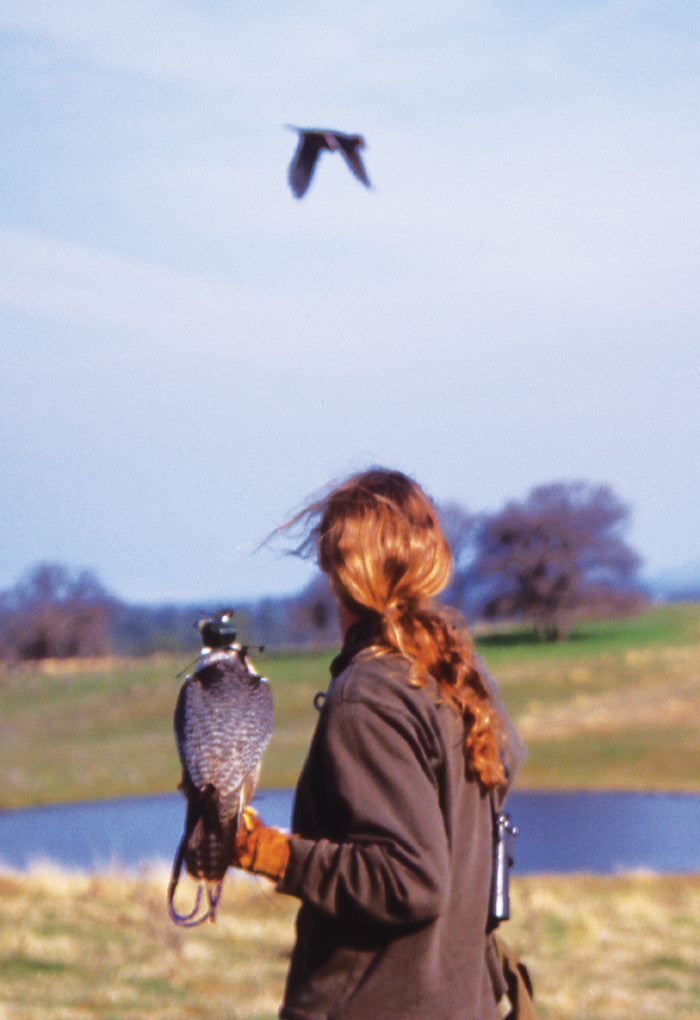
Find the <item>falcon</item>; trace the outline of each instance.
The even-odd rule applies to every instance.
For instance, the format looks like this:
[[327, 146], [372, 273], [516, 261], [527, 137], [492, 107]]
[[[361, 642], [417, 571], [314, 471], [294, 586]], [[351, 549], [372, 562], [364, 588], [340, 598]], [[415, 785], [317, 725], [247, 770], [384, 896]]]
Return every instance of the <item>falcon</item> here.
[[289, 182], [295, 197], [300, 198], [306, 193], [311, 181], [319, 155], [324, 150], [341, 153], [351, 171], [368, 188], [370, 183], [360, 156], [359, 150], [366, 145], [361, 135], [346, 134], [335, 130], [302, 128], [288, 125], [292, 130], [298, 131], [299, 137], [298, 145], [289, 168]]
[[[272, 736], [273, 722], [273, 699], [268, 681], [256, 672], [248, 657], [248, 648], [237, 643], [229, 611], [199, 622], [203, 646], [195, 669], [179, 690], [174, 716], [175, 737], [182, 768], [181, 788], [187, 802], [185, 829], [175, 857], [168, 892], [169, 913], [173, 921], [179, 925], [192, 926], [214, 918], [224, 877], [232, 856], [236, 836], [240, 826], [245, 825], [244, 810], [257, 786], [264, 752]], [[195, 904], [190, 914], [179, 914], [174, 905], [174, 896], [183, 863], [190, 874], [199, 881]], [[207, 904], [202, 908], [203, 893], [206, 889]]]

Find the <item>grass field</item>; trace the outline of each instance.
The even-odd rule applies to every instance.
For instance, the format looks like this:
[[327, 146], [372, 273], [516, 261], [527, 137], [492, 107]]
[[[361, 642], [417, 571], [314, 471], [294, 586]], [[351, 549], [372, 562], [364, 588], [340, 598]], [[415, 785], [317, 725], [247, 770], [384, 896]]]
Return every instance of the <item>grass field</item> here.
[[[98, 1020], [214, 1018], [221, 1020], [272, 1020], [281, 996], [293, 934], [294, 900], [274, 894], [265, 881], [227, 879], [217, 922], [188, 932], [173, 927], [165, 914], [165, 874], [81, 876], [43, 870], [24, 876], [0, 875], [0, 1019], [5, 1020]], [[697, 946], [700, 939], [700, 877], [660, 877], [636, 875], [617, 879], [570, 876], [515, 879], [512, 892], [513, 919], [504, 926], [504, 935], [527, 961], [534, 979], [539, 1017], [547, 1020], [691, 1020], [700, 1011], [700, 983], [697, 967]]]
[[[504, 700], [528, 744], [530, 754], [517, 783], [520, 787], [700, 790], [700, 748], [696, 722], [700, 705], [700, 605], [656, 607], [632, 620], [589, 624], [563, 644], [538, 643], [525, 631], [481, 633], [479, 647], [501, 687]], [[192, 664], [170, 656], [143, 660], [49, 663], [40, 668], [17, 668], [0, 672], [0, 769], [4, 778], [0, 807], [162, 792], [174, 789], [180, 774], [172, 731], [172, 713], [182, 674]], [[263, 656], [256, 664], [273, 684], [276, 710], [275, 734], [264, 761], [262, 786], [287, 787], [295, 783], [315, 722], [312, 696], [327, 686], [331, 652]]]

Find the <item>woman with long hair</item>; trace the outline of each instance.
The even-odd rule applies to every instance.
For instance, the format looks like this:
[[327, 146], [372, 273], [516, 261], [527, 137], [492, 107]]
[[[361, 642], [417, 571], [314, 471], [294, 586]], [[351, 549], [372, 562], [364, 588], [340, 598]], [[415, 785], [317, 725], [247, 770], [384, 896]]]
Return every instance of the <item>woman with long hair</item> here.
[[233, 864], [275, 879], [278, 890], [301, 899], [296, 936], [280, 1017], [293, 1019], [389, 1020], [496, 1020], [502, 987], [495, 978], [489, 912], [493, 849], [493, 819], [525, 751], [504, 709], [494, 683], [474, 653], [462, 618], [434, 602], [451, 577], [452, 557], [433, 504], [415, 482], [400, 472], [378, 468], [357, 474], [308, 507], [292, 523], [307, 525], [306, 547], [315, 549], [338, 605], [345, 643], [331, 667], [332, 677], [295, 793], [291, 836], [265, 826], [251, 813], [239, 836]]

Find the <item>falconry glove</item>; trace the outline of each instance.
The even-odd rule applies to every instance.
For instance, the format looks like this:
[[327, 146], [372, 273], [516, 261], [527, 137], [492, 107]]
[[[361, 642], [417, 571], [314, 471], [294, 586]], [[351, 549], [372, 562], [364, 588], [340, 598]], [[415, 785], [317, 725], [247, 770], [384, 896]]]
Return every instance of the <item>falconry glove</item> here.
[[256, 812], [251, 807], [245, 807], [242, 813], [241, 824], [235, 840], [233, 856], [231, 862], [233, 866], [271, 879], [276, 882], [280, 881], [285, 874], [290, 854], [290, 842], [288, 836], [276, 829], [264, 826]]

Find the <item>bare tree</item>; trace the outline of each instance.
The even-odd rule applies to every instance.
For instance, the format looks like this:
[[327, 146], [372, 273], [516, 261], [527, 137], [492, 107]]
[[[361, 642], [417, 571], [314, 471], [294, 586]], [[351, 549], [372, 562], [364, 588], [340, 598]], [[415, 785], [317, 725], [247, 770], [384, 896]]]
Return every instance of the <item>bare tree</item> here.
[[289, 614], [289, 637], [293, 644], [307, 644], [319, 646], [331, 646], [337, 643], [341, 637], [336, 603], [325, 575], [321, 574], [314, 578], [293, 601]]
[[110, 619], [115, 604], [94, 575], [88, 571], [73, 573], [67, 568], [58, 564], [42, 563], [30, 570], [13, 589], [4, 593], [1, 600], [0, 647], [4, 658], [25, 659], [61, 658], [104, 654], [107, 649]]
[[474, 544], [479, 517], [466, 510], [460, 503], [454, 501], [441, 504], [437, 507], [443, 530], [451, 548], [454, 566], [453, 576], [449, 586], [445, 592], [445, 599], [468, 617], [473, 615], [469, 576], [469, 571], [474, 555]]
[[438, 505], [438, 511], [442, 527], [450, 545], [456, 568], [464, 566], [467, 558], [471, 556], [478, 517], [467, 510], [458, 502], [448, 502]]
[[540, 486], [532, 490], [523, 502], [509, 502], [499, 513], [483, 516], [476, 533], [476, 553], [471, 576], [478, 589], [483, 615], [487, 618], [520, 618], [532, 621], [543, 635], [552, 638], [565, 636], [574, 622], [584, 615], [618, 615], [640, 607], [644, 600], [637, 574], [641, 559], [627, 544], [623, 536], [630, 519], [630, 509], [618, 499], [608, 487], [584, 482], [563, 482]]

